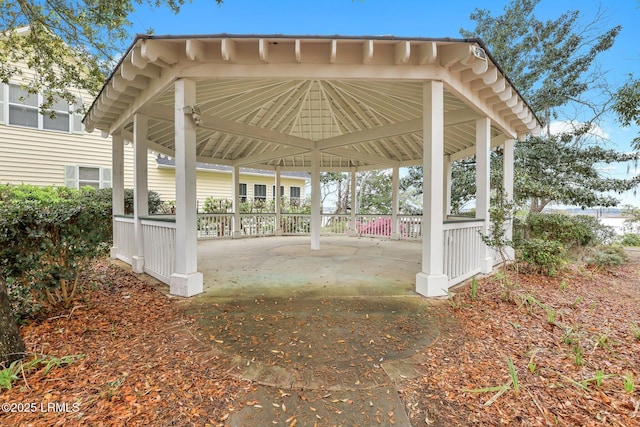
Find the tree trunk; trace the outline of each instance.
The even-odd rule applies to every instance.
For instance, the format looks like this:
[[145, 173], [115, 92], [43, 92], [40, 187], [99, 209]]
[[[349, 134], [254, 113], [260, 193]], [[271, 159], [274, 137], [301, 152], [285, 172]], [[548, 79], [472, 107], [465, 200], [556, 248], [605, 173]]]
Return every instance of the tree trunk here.
[[9, 301], [6, 284], [4, 280], [0, 279], [0, 364], [8, 364], [12, 362], [23, 358], [25, 351], [25, 346], [13, 317]]

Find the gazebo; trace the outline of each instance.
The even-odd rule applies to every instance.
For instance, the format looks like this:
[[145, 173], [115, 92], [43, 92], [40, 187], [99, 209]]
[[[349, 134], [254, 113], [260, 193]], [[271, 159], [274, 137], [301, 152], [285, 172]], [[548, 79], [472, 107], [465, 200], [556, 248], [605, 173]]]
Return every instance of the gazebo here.
[[[135, 272], [147, 272], [170, 284], [170, 293], [188, 297], [203, 291], [203, 277], [197, 266], [196, 161], [233, 167], [234, 211], [233, 235], [239, 236], [238, 181], [240, 166], [274, 171], [276, 189], [281, 171], [305, 171], [311, 174], [310, 250], [320, 249], [321, 208], [320, 203], [320, 172], [327, 171], [352, 172], [375, 169], [393, 169], [393, 210], [391, 237], [398, 237], [398, 205], [399, 167], [422, 165], [424, 173], [424, 209], [422, 219], [422, 267], [416, 276], [416, 292], [428, 296], [446, 295], [448, 288], [479, 272], [490, 272], [494, 264], [491, 251], [482, 242], [478, 233], [489, 229], [489, 195], [490, 149], [502, 145], [504, 154], [504, 185], [507, 195], [513, 194], [513, 140], [539, 132], [539, 121], [480, 40], [383, 37], [248, 35], [137, 36], [106, 82], [84, 119], [87, 131], [100, 130], [113, 142], [113, 173], [114, 255], [129, 262]], [[176, 159], [176, 219], [162, 222], [147, 215], [147, 157], [150, 150]], [[472, 221], [449, 218], [451, 162], [476, 155], [477, 173], [476, 216]], [[123, 218], [124, 141], [134, 144], [134, 218]], [[278, 229], [280, 213], [276, 207]]]

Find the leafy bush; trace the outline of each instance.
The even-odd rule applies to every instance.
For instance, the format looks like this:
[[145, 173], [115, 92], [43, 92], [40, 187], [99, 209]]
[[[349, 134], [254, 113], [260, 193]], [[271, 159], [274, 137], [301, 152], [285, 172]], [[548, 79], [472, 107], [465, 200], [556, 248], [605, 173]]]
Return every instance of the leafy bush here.
[[63, 187], [47, 187], [21, 186], [0, 186], [0, 279], [6, 282], [14, 312], [19, 317], [35, 313], [43, 306], [52, 308], [59, 306], [69, 307], [78, 290], [79, 272], [87, 262], [107, 248], [111, 238], [111, 192], [91, 189], [74, 190]]
[[231, 212], [233, 203], [231, 200], [224, 198], [219, 198], [209, 197], [205, 199], [203, 211], [206, 213], [224, 213]]
[[625, 233], [622, 238], [621, 243], [624, 246], [633, 246], [635, 247], [640, 246], [640, 236], [639, 234], [631, 233]]
[[525, 262], [536, 271], [548, 275], [553, 276], [563, 267], [567, 264], [567, 251], [561, 242], [554, 240], [549, 240], [534, 238], [526, 240], [520, 242], [518, 247], [519, 251], [519, 260]]
[[628, 257], [621, 246], [616, 246], [610, 245], [608, 246], [601, 246], [593, 249], [591, 255], [585, 258], [585, 262], [589, 265], [601, 267], [608, 266], [617, 266], [622, 264], [627, 261]]
[[584, 246], [602, 243], [611, 237], [608, 227], [602, 225], [597, 218], [586, 215], [582, 215], [570, 216], [561, 214], [535, 213], [531, 213], [526, 217], [524, 235], [525, 239], [533, 238], [557, 241], [567, 247], [580, 246]]
[[[158, 192], [152, 191], [151, 189], [148, 193], [148, 208], [149, 214], [155, 214], [159, 212], [161, 207], [163, 203]], [[134, 214], [134, 189], [124, 189], [124, 196], [125, 214]]]

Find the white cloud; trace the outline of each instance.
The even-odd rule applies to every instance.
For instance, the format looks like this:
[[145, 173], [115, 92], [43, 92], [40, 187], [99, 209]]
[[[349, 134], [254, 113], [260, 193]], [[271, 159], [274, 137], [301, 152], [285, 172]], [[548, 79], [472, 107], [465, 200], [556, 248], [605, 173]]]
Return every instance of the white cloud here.
[[[572, 131], [585, 124], [577, 121], [555, 121], [550, 123], [550, 132], [555, 135], [558, 134]], [[599, 126], [594, 124], [590, 129], [589, 133], [595, 137], [603, 139], [608, 140], [610, 136], [606, 131]]]

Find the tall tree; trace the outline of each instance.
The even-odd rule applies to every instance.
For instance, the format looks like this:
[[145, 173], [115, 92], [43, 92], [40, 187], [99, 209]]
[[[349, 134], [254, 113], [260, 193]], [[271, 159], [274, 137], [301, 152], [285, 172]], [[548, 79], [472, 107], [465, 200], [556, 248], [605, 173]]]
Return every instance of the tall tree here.
[[[607, 84], [607, 78], [598, 65], [598, 55], [610, 49], [621, 29], [620, 25], [603, 29], [601, 12], [592, 20], [584, 23], [580, 11], [569, 11], [552, 20], [541, 20], [533, 13], [540, 0], [513, 0], [505, 7], [502, 15], [495, 16], [487, 9], [476, 9], [470, 17], [477, 24], [474, 30], [460, 30], [463, 37], [479, 37], [487, 44], [492, 55], [546, 126], [546, 135], [517, 142], [515, 154], [516, 199], [529, 201], [529, 209], [539, 211], [552, 202], [588, 207], [616, 205], [618, 201], [603, 192], [622, 192], [638, 185], [638, 178], [611, 179], [597, 165], [618, 163], [638, 159], [638, 153], [628, 154], [602, 148], [591, 132], [605, 113], [611, 108], [613, 91]], [[453, 180], [460, 179], [464, 185], [457, 185], [452, 205], [459, 205], [474, 196], [459, 190], [474, 190], [472, 169], [469, 161], [455, 162], [452, 168]], [[573, 129], [561, 135], [551, 135], [550, 128], [552, 120], [561, 120], [567, 124], [573, 124]], [[492, 173], [500, 174], [500, 168], [492, 168]]]
[[[616, 92], [614, 101], [613, 109], [616, 113], [622, 125], [626, 127], [631, 125], [640, 126], [640, 79], [631, 79]], [[632, 147], [636, 150], [640, 150], [640, 135], [632, 141]]]
[[568, 104], [576, 104], [599, 110], [601, 102], [592, 100], [586, 96], [603, 82], [604, 74], [597, 65], [598, 55], [610, 49], [622, 28], [618, 25], [602, 31], [601, 12], [590, 22], [583, 24], [581, 13], [577, 10], [565, 12], [555, 19], [543, 21], [535, 16], [534, 11], [540, 0], [514, 0], [504, 8], [504, 15], [494, 16], [486, 9], [475, 9], [470, 18], [477, 23], [474, 30], [460, 30], [463, 37], [479, 37], [489, 46], [492, 54], [517, 88], [525, 97], [536, 114], [549, 125], [552, 119], [565, 118]]
[[[131, 25], [127, 17], [133, 10], [135, 4], [146, 3], [157, 7], [166, 6], [177, 12], [185, 0], [57, 0], [53, 1], [25, 0], [8, 1], [0, 0], [0, 81], [6, 84], [17, 76], [31, 94], [43, 94], [43, 102], [40, 106], [41, 111], [52, 115], [51, 107], [60, 100], [65, 100], [76, 110], [83, 110], [82, 104], [77, 102], [79, 90], [87, 90], [94, 95], [102, 85], [106, 74], [129, 37], [128, 29]], [[5, 279], [0, 271], [0, 364], [22, 357], [24, 345], [14, 322], [10, 307]], [[19, 65], [25, 63], [29, 72]]]
[[[612, 47], [622, 27], [618, 26], [602, 30], [602, 12], [584, 25], [579, 11], [569, 11], [552, 20], [542, 21], [535, 16], [534, 11], [540, 0], [515, 0], [505, 7], [503, 15], [495, 17], [485, 9], [476, 9], [470, 18], [477, 23], [473, 31], [460, 30], [465, 37], [480, 37], [488, 44], [493, 55], [506, 73], [547, 126], [545, 135], [518, 142], [516, 146], [516, 196], [521, 201], [528, 200], [531, 211], [539, 211], [552, 202], [588, 207], [617, 205], [618, 200], [606, 193], [621, 193], [638, 185], [638, 178], [614, 179], [604, 175], [599, 165], [619, 163], [637, 159], [639, 155], [618, 152], [614, 150], [601, 148], [590, 132], [611, 106], [612, 99], [606, 77], [598, 65], [598, 55]], [[550, 131], [551, 121], [557, 119], [573, 124], [573, 129], [560, 135], [552, 135]]]
[[321, 200], [323, 205], [327, 199], [335, 200], [335, 208], [332, 213], [339, 214], [346, 214], [347, 210], [351, 208], [350, 179], [347, 174], [340, 172], [327, 172], [321, 174], [320, 178], [322, 195], [321, 196]]
[[[19, 0], [15, 1], [0, 1], [0, 79], [5, 84], [13, 77], [21, 75], [30, 93], [41, 93], [45, 96], [41, 109], [46, 112], [58, 99], [64, 99], [72, 105], [77, 101], [78, 89], [88, 90], [94, 95], [101, 86], [105, 77], [130, 36], [128, 31], [131, 25], [128, 19], [136, 4], [146, 3], [157, 7], [166, 6], [177, 13], [186, 0], [58, 0], [54, 1]], [[32, 72], [24, 73], [17, 63], [25, 63]], [[215, 0], [219, 5], [222, 0]]]

